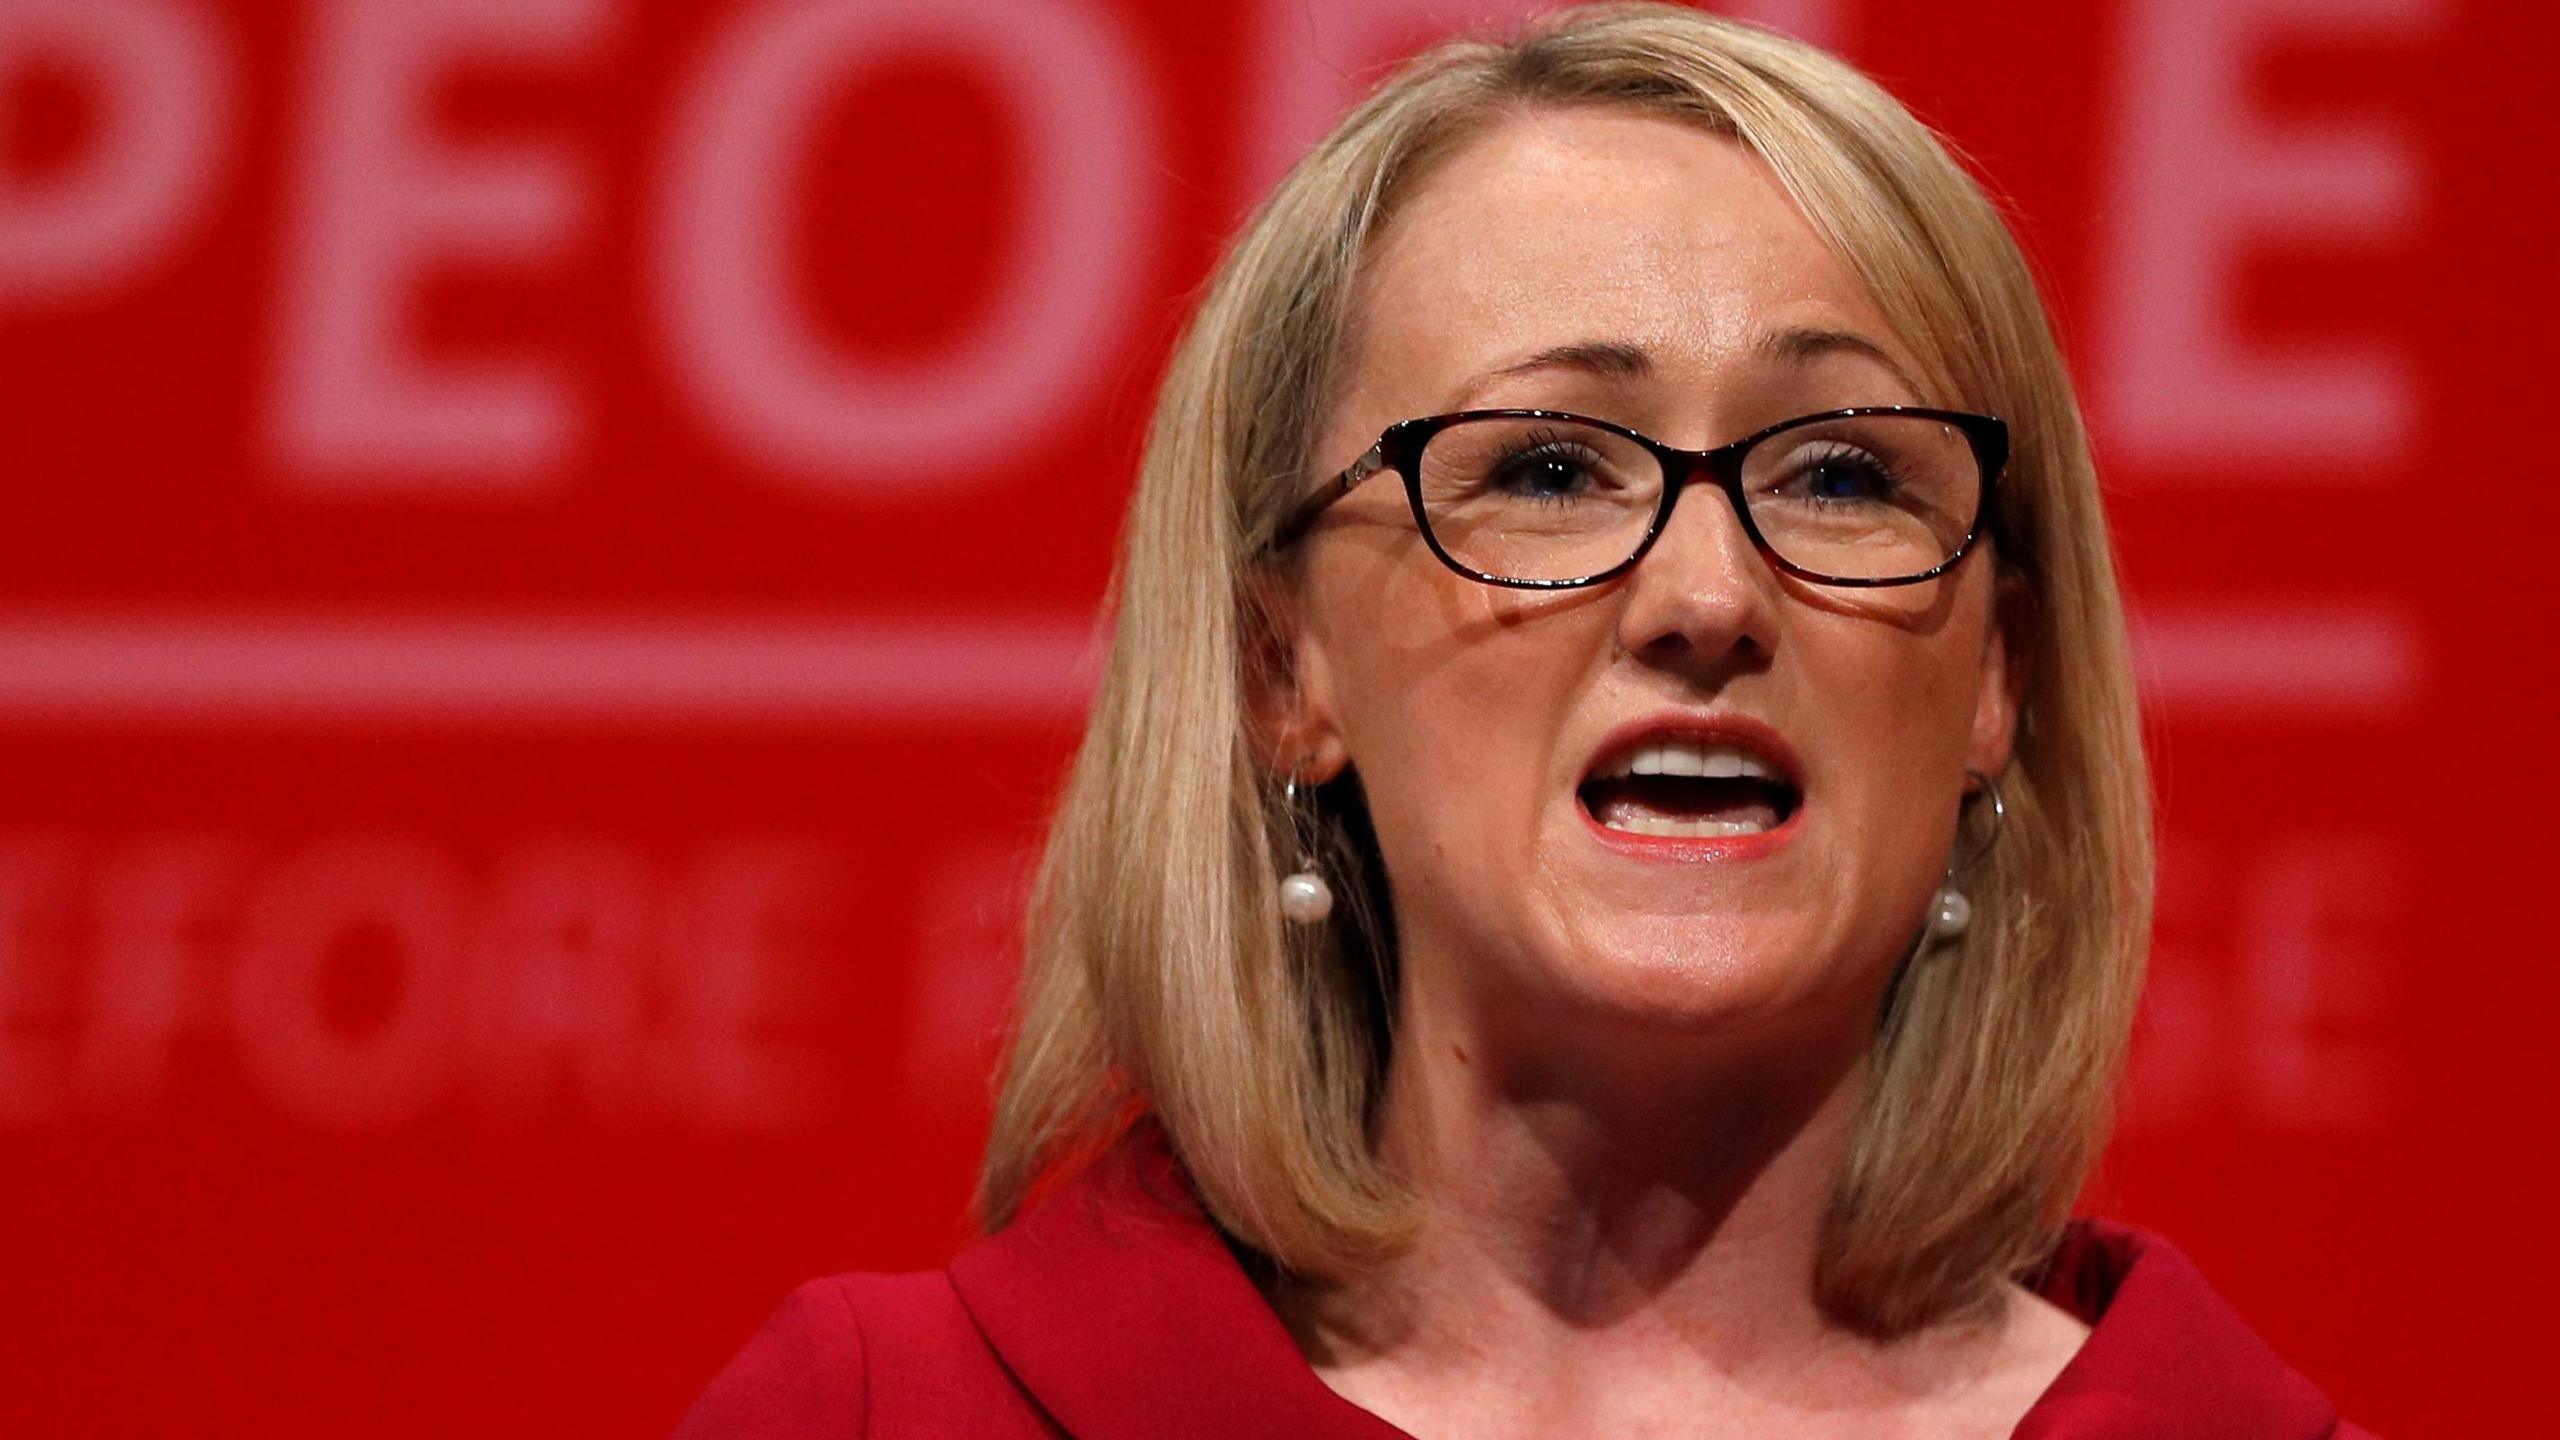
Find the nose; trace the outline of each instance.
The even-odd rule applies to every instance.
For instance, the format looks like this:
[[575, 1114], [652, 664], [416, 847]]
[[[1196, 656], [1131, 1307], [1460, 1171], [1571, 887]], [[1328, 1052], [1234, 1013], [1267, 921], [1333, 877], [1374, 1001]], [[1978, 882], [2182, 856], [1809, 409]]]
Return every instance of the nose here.
[[1629, 654], [1658, 661], [1719, 661], [1728, 657], [1765, 658], [1773, 649], [1780, 596], [1776, 574], [1757, 551], [1727, 493], [1704, 475], [1683, 489], [1652, 546], [1627, 576], [1618, 625], [1618, 641]]

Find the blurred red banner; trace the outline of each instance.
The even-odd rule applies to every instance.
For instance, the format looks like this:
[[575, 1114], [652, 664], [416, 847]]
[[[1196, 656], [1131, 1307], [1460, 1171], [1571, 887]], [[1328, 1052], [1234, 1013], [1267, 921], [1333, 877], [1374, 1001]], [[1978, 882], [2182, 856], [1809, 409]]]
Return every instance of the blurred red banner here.
[[[1265, 186], [1396, 55], [1529, 7], [1413, 0], [618, 3], [614, 0], [0, 0], [0, 1168], [2, 1429], [18, 1435], [659, 1433], [790, 1283], [815, 1272], [937, 1264], [957, 1239], [1013, 964], [1014, 910], [1096, 663], [1092, 626], [1156, 370], [1218, 248]], [[2560, 491], [2534, 468], [2556, 319], [2554, 125], [2528, 74], [2557, 38], [2542, 8], [2439, 0], [2123, 0], [2081, 7], [1775, 0], [1738, 11], [1842, 49], [1946, 131], [2009, 206], [2046, 279], [2099, 442], [2138, 628], [2164, 828], [2156, 967], [2123, 1134], [2091, 1205], [2166, 1230], [2351, 1414], [2397, 1437], [2522, 1432], [2539, 1412], [2535, 1305], [2560, 1274], [2530, 1243], [2463, 1260], [2492, 1217], [2558, 1201], [2544, 1023], [2560, 994], [2536, 901], [2554, 857], [2555, 588], [2532, 540], [2560, 528]]]

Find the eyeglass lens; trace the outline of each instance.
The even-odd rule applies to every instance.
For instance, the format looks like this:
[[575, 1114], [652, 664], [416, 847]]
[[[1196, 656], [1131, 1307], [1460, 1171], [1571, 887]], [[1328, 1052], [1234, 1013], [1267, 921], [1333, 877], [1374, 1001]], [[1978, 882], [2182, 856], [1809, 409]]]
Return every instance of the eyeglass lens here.
[[[1432, 536], [1453, 561], [1490, 577], [1534, 581], [1574, 580], [1613, 569], [1636, 552], [1659, 512], [1666, 475], [1647, 446], [1610, 430], [1551, 418], [1480, 418], [1453, 422], [1430, 437], [1419, 458], [1419, 494]], [[1965, 432], [1940, 420], [1906, 414], [1819, 419], [1765, 436], [1744, 455], [1740, 485], [1752, 523], [1770, 549], [1793, 567], [1841, 579], [1888, 580], [1926, 573], [1952, 558], [1971, 530], [1980, 498], [1981, 468]]]

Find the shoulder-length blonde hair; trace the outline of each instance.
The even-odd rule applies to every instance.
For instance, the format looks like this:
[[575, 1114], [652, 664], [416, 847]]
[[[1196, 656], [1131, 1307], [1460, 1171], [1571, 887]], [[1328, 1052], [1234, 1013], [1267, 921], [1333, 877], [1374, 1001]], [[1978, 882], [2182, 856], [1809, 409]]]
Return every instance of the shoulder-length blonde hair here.
[[[1636, 3], [1563, 11], [1506, 43], [1452, 42], [1403, 67], [1294, 169], [1232, 247], [1171, 364], [1152, 425], [1117, 568], [1115, 641], [1035, 887], [1019, 1016], [981, 1178], [981, 1220], [1003, 1226], [1042, 1179], [1104, 1144], [1142, 1107], [1159, 1119], [1215, 1221], [1281, 1269], [1320, 1280], [1345, 1276], [1406, 1242], [1413, 1201], [1372, 1157], [1368, 1129], [1391, 1043], [1392, 926], [1354, 904], [1315, 941], [1285, 935], [1274, 886], [1300, 840], [1247, 734], [1246, 688], [1264, 640], [1255, 599], [1280, 516], [1313, 483], [1311, 445], [1330, 400], [1365, 247], [1436, 160], [1520, 107], [1602, 105], [1667, 116], [1750, 147], [1863, 279], [1902, 339], [1958, 405], [2007, 418], [2014, 440], [1995, 519], [2002, 619], [2026, 678], [2002, 834], [1968, 881], [1978, 919], [1959, 944], [1914, 962], [1894, 989], [1874, 1037], [1871, 1086], [1823, 1230], [1817, 1297], [1838, 1320], [1886, 1336], [1985, 1306], [2002, 1280], [2042, 1264], [2099, 1147], [2146, 949], [2151, 883], [2148, 794], [2123, 620], [2089, 447], [2029, 270], [1991, 203], [1924, 125], [1846, 64], [1785, 36], [1667, 6]], [[1361, 838], [1334, 873], [1375, 873]]]

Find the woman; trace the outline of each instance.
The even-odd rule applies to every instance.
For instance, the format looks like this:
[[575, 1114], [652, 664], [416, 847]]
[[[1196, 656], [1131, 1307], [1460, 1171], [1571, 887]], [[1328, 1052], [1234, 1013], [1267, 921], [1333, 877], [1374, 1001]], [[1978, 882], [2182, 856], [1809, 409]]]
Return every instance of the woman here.
[[1866, 80], [1804, 45], [1690, 12], [1639, 5], [1558, 14], [1513, 44], [1446, 46], [1396, 75], [1285, 181], [1229, 256], [1167, 378], [1125, 539], [1112, 659], [1044, 862], [1018, 1033], [982, 1178], [987, 1238], [932, 1275], [844, 1277], [807, 1286], [702, 1399], [685, 1434], [2286, 1436], [2353, 1434], [2157, 1241], [2064, 1218], [2092, 1158], [2138, 984], [2151, 888], [2146, 788], [2120, 608], [2086, 441], [2028, 272], [1990, 205], [1924, 129]]

